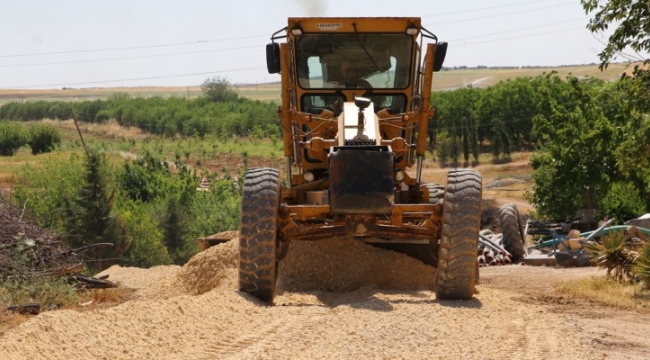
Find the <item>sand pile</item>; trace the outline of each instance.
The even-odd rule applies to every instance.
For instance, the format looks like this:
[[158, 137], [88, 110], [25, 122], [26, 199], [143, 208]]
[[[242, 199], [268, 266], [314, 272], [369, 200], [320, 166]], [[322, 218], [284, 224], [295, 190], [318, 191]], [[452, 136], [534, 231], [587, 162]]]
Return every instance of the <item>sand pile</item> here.
[[234, 240], [212, 247], [196, 255], [182, 267], [174, 265], [164, 266], [158, 266], [147, 269], [128, 267], [113, 266], [97, 275], [110, 275], [109, 279], [117, 283], [121, 287], [138, 290], [134, 296], [149, 299], [164, 299], [182, 295], [199, 295], [219, 287], [224, 290], [237, 290], [238, 237]]
[[[374, 247], [353, 239], [335, 239], [331, 240], [304, 242], [298, 241], [292, 242], [286, 258], [279, 263], [278, 292], [309, 291], [348, 292], [364, 288], [376, 288], [390, 290], [433, 290], [435, 281], [435, 269], [415, 259], [403, 254]], [[212, 290], [223, 291], [238, 291], [237, 276], [239, 237], [232, 240], [210, 248], [197, 254], [183, 266], [160, 266], [149, 269], [129, 268], [113, 266], [98, 275], [110, 274], [110, 279], [117, 282], [121, 286], [138, 290], [137, 296], [156, 299], [184, 295], [200, 295]]]
[[237, 290], [237, 284], [238, 250], [239, 238], [237, 237], [232, 240], [209, 248], [197, 254], [181, 268], [177, 275], [176, 281], [179, 286], [184, 288], [186, 293], [192, 295], [197, 295], [202, 294], [218, 287], [229, 290]]
[[280, 264], [278, 286], [280, 290], [308, 291], [319, 290], [337, 292], [344, 292], [356, 290], [362, 287], [372, 287], [390, 290], [412, 290], [433, 289], [435, 281], [435, 268], [426, 265], [420, 261], [403, 254], [378, 248], [353, 239], [343, 238], [334, 240], [314, 241], [292, 241], [287, 257]]
[[557, 339], [577, 329], [575, 323], [539, 305], [523, 303], [500, 291], [487, 289], [472, 301], [437, 301], [432, 290], [434, 270], [412, 258], [348, 239], [303, 243], [294, 241], [286, 259], [281, 263], [276, 306], [269, 306], [237, 290], [238, 240], [233, 240], [200, 252], [184, 266], [160, 266], [149, 269], [112, 267], [104, 271], [123, 286], [136, 289], [134, 299], [110, 308], [97, 307], [90, 311], [62, 310], [45, 312], [0, 335], [0, 360], [39, 359], [55, 360], [82, 359], [332, 359], [397, 359], [483, 359], [489, 357], [520, 359], [590, 359], [603, 357], [590, 351], [586, 341], [580, 335], [568, 337], [559, 347]]

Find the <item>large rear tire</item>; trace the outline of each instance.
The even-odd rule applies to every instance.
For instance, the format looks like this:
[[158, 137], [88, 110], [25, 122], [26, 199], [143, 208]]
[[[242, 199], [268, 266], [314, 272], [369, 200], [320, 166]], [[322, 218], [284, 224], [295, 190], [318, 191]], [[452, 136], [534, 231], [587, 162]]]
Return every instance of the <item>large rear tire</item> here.
[[251, 168], [246, 173], [242, 201], [239, 261], [239, 290], [249, 293], [263, 301], [272, 303], [276, 293], [276, 284], [278, 264], [277, 253], [278, 207], [279, 209], [281, 191], [279, 173], [277, 169], [265, 168]]
[[447, 187], [444, 198], [442, 229], [440, 242], [436, 289], [436, 296], [440, 299], [467, 300], [471, 299], [475, 292], [478, 279], [478, 242], [480, 223], [482, 191], [482, 181], [480, 173], [472, 170], [460, 169], [455, 169], [449, 171]]
[[443, 185], [430, 183], [427, 183], [423, 185], [428, 189], [429, 195], [429, 203], [434, 205], [441, 204], [444, 202], [445, 187]]
[[499, 209], [499, 215], [501, 231], [503, 235], [502, 241], [504, 247], [512, 256], [512, 261], [516, 262], [522, 259], [526, 253], [524, 246], [523, 231], [517, 207], [513, 204], [504, 204]]

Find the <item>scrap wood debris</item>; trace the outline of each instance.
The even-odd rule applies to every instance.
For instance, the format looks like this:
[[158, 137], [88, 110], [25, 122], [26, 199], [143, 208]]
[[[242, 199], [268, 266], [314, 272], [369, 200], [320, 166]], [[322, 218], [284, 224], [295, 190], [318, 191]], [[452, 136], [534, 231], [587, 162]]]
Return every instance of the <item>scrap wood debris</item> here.
[[[76, 284], [78, 289], [102, 288], [116, 287], [116, 284], [103, 278], [98, 278], [82, 275], [81, 272], [85, 267], [81, 257], [85, 251], [92, 247], [105, 244], [98, 244], [70, 250], [63, 243], [59, 234], [56, 234], [49, 230], [40, 228], [35, 222], [25, 219], [19, 210], [9, 205], [0, 196], [0, 281], [29, 281], [43, 277], [64, 277], [71, 283]], [[12, 305], [5, 310], [31, 314], [38, 312], [36, 304]]]

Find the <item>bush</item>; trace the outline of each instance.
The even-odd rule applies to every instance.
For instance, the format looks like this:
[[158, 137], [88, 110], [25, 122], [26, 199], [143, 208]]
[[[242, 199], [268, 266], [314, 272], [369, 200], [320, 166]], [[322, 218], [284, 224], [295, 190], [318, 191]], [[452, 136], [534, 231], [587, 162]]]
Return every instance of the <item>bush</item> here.
[[647, 243], [642, 249], [635, 263], [634, 268], [634, 272], [636, 276], [641, 282], [645, 289], [650, 289], [650, 243]]
[[100, 112], [103, 102], [102, 100], [96, 100], [92, 101], [86, 101], [75, 103], [73, 112], [76, 117], [76, 120], [90, 123], [94, 122], [98, 113]]
[[13, 156], [17, 151], [20, 147], [24, 146], [27, 142], [27, 137], [24, 128], [20, 124], [12, 122], [0, 122], [0, 156]]
[[32, 154], [36, 155], [38, 154], [51, 152], [55, 147], [61, 143], [61, 135], [57, 128], [48, 124], [44, 124], [31, 127], [29, 145], [30, 145]]
[[646, 207], [638, 189], [633, 183], [626, 183], [618, 182], [613, 184], [605, 197], [600, 202], [600, 211], [609, 217], [613, 217], [622, 222], [631, 219], [635, 218], [642, 214], [646, 213]]
[[637, 258], [637, 254], [626, 247], [627, 238], [623, 232], [611, 232], [602, 238], [602, 243], [593, 243], [587, 244], [586, 249], [592, 256], [592, 262], [600, 268], [607, 268], [607, 277], [612, 277], [615, 281], [622, 282], [628, 280], [634, 280], [633, 266]]
[[128, 250], [124, 253], [122, 264], [126, 266], [134, 266], [146, 268], [158, 265], [171, 264], [172, 260], [166, 248], [162, 243], [162, 234], [158, 228], [158, 221], [150, 207], [140, 201], [133, 201], [126, 199], [122, 199], [116, 206], [116, 210], [119, 214], [120, 221], [126, 229], [130, 239], [130, 244]]
[[74, 284], [68, 283], [66, 278], [62, 277], [54, 278], [43, 277], [22, 281], [18, 281], [6, 280], [0, 284], [0, 305], [3, 307], [15, 304], [22, 304], [34, 302], [40, 303], [42, 310], [50, 309], [54, 307], [68, 306], [73, 305], [78, 303], [77, 289]]
[[95, 122], [98, 123], [105, 123], [109, 121], [112, 117], [112, 115], [110, 111], [106, 110], [101, 110], [96, 114], [95, 118]]
[[50, 107], [49, 112], [49, 116], [54, 119], [61, 120], [66, 120], [72, 118], [73, 116], [71, 103], [65, 102], [56, 102]]
[[225, 78], [219, 77], [218, 76], [210, 79], [206, 79], [201, 86], [202, 91], [205, 96], [213, 101], [218, 102], [225, 102], [234, 101], [238, 99], [238, 94], [233, 90], [232, 86], [229, 81]]

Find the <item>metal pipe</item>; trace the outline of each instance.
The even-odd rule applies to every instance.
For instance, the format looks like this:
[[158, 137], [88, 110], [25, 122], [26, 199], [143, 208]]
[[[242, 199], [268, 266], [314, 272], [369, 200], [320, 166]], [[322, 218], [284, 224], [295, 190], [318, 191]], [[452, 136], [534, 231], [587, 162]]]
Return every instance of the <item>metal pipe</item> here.
[[525, 229], [524, 230], [523, 239], [526, 239], [528, 232], [530, 223], [530, 219], [528, 219], [526, 223]]
[[501, 247], [491, 242], [488, 238], [481, 234], [479, 234], [479, 243], [489, 247], [494, 250], [498, 252], [502, 252], [508, 256], [512, 256], [511, 255], [508, 251]]
[[423, 161], [423, 156], [419, 155], [417, 157], [417, 163], [416, 178], [416, 182], [417, 184], [421, 184], [422, 167]]
[[[616, 219], [613, 218], [611, 219], [610, 219], [606, 222], [600, 227], [598, 228], [585, 238], [588, 241], [595, 236]], [[582, 234], [581, 235], [582, 237]]]
[[287, 188], [289, 189], [291, 188], [292, 166], [292, 160], [291, 156], [286, 156], [286, 164]]

